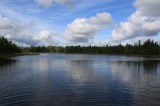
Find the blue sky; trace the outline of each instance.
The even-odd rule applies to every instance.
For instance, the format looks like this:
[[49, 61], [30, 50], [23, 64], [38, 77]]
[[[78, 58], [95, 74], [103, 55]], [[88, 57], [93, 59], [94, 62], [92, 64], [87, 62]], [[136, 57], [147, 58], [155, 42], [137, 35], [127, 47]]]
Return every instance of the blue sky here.
[[[148, 3], [144, 3], [143, 4], [144, 0], [0, 0], [0, 31], [1, 35], [4, 35], [18, 44], [23, 46], [34, 45], [75, 45], [80, 44], [84, 45], [93, 44], [93, 45], [102, 44], [130, 43], [136, 42], [139, 39], [146, 39], [150, 38], [155, 39], [159, 38], [160, 26], [155, 25], [153, 22], [144, 20], [142, 17], [146, 17], [147, 20], [151, 20], [151, 17], [156, 22], [160, 22], [159, 15], [157, 12], [156, 16], [149, 11], [148, 14], [146, 15], [147, 12], [142, 9], [149, 7], [154, 11], [160, 7], [160, 4], [158, 0], [148, 0]], [[135, 20], [137, 18], [141, 19], [142, 24], [140, 24], [141, 27], [136, 29], [135, 26], [138, 25]], [[153, 25], [154, 29], [143, 28], [143, 25], [147, 25], [149, 24]], [[159, 5], [157, 6], [151, 6], [148, 4]], [[153, 16], [148, 16], [149, 13]], [[134, 19], [132, 18], [132, 16], [136, 18]], [[136, 33], [137, 31], [142, 33]]]

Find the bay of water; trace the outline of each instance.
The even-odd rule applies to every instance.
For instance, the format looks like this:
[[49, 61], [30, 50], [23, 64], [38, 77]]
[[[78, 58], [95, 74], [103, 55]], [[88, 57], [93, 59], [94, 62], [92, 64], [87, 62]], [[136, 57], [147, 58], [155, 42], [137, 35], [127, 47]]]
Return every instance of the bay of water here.
[[160, 106], [160, 59], [158, 58], [141, 57], [123, 56], [101, 55], [84, 55], [62, 54], [42, 54], [34, 56], [21, 56], [15, 57], [8, 59], [0, 59], [0, 106]]

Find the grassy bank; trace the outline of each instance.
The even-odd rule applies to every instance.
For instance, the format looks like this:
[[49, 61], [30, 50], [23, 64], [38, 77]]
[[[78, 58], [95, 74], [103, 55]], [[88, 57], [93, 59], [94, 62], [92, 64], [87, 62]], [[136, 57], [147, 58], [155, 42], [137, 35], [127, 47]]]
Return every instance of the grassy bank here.
[[39, 55], [39, 53], [27, 52], [24, 52], [20, 53], [15, 53], [16, 56], [20, 56], [29, 55]]
[[8, 58], [16, 56], [20, 56], [31, 55], [39, 55], [39, 53], [25, 52], [21, 52], [23, 53], [0, 53], [0, 58]]

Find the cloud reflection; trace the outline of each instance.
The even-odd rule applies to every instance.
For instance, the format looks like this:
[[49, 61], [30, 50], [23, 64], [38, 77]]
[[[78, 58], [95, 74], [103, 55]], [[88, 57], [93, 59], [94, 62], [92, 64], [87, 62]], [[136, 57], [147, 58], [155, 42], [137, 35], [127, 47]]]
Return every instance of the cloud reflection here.
[[135, 104], [138, 105], [153, 105], [154, 102], [154, 105], [159, 105], [158, 101], [155, 100], [155, 98], [159, 98], [160, 91], [159, 93], [160, 85], [160, 80], [159, 76], [160, 70], [160, 61], [156, 60], [150, 60], [152, 61], [147, 60], [149, 61], [122, 61], [112, 62], [112, 74], [114, 78], [119, 80], [123, 82], [124, 84], [129, 86], [131, 93], [135, 95]]

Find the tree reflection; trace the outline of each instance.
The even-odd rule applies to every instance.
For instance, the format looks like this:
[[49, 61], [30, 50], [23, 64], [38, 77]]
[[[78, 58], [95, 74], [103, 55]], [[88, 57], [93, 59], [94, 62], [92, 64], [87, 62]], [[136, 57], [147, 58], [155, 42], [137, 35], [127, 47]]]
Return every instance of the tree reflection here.
[[10, 66], [11, 64], [15, 64], [16, 62], [16, 60], [8, 59], [0, 59], [0, 66]]
[[160, 61], [158, 60], [153, 60], [149, 61], [143, 61], [144, 72], [150, 74], [148, 73], [152, 73], [152, 74], [157, 72], [159, 69], [159, 65]]
[[[154, 105], [158, 106], [159, 97], [160, 81], [159, 72], [160, 74], [160, 61], [156, 60], [142, 60], [140, 61], [118, 61], [112, 62], [112, 74], [114, 78], [114, 79], [118, 79], [119, 81], [124, 83], [130, 87], [135, 98], [134, 103], [135, 101], [135, 105], [141, 106], [142, 105], [147, 106]], [[155, 100], [156, 97], [158, 101]]]

